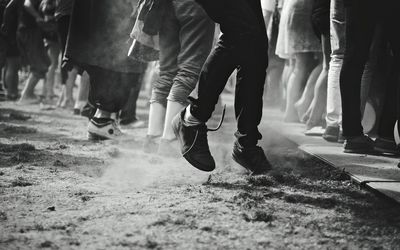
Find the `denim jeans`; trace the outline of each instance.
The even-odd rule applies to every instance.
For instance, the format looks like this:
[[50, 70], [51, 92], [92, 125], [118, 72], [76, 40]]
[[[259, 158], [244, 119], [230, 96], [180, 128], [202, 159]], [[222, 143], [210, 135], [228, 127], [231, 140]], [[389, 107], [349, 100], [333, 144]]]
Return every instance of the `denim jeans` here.
[[171, 0], [168, 5], [160, 32], [160, 76], [157, 82], [153, 86], [151, 102], [156, 102], [166, 106], [167, 100], [183, 104], [187, 104], [187, 98], [191, 92], [195, 89], [201, 69], [211, 50], [214, 36], [215, 25], [202, 8], [193, 0]]
[[326, 120], [327, 126], [337, 127], [341, 127], [342, 113], [340, 90], [340, 84], [339, 79], [342, 66], [345, 49], [345, 12], [343, 2], [345, 0], [332, 0], [331, 3], [330, 25], [331, 45], [331, 59], [329, 67], [328, 79], [327, 88], [327, 111]]
[[360, 108], [361, 100], [361, 80], [366, 63], [368, 59], [374, 35], [378, 22], [383, 21], [385, 29], [384, 34], [388, 36], [388, 40], [392, 47], [395, 57], [399, 59], [399, 38], [397, 25], [398, 23], [397, 13], [399, 9], [399, 2], [395, 0], [386, 0], [377, 5], [374, 0], [351, 0], [349, 5], [346, 9], [346, 50], [343, 62], [340, 79], [340, 84], [342, 101], [343, 123], [343, 135], [346, 137], [358, 136], [363, 134], [363, 128], [361, 124], [361, 112]]
[[225, 1], [226, 5], [220, 6], [223, 1], [209, 0], [197, 0], [211, 17], [220, 24], [222, 35], [214, 50], [207, 60], [200, 76], [198, 92], [198, 99], [194, 101], [191, 107], [191, 113], [201, 121], [206, 122], [211, 116], [220, 95], [233, 71], [237, 68], [237, 81], [235, 93], [235, 113], [238, 125], [236, 136], [240, 144], [245, 147], [256, 145], [261, 136], [258, 130], [258, 126], [262, 117], [263, 100], [262, 100], [267, 67], [268, 63], [268, 39], [262, 13], [261, 5], [259, 0], [233, 0]]

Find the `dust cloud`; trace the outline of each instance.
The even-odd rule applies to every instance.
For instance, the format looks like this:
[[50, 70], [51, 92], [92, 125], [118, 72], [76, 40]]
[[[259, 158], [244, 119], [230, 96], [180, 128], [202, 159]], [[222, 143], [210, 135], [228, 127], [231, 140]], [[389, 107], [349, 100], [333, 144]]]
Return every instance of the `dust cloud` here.
[[142, 153], [137, 150], [133, 150], [117, 147], [110, 148], [110, 156], [113, 157], [103, 175], [99, 181], [101, 185], [122, 192], [154, 187], [180, 185], [200, 185], [207, 182], [210, 177], [210, 173], [203, 172], [196, 169], [191, 166], [182, 158], [172, 158]]

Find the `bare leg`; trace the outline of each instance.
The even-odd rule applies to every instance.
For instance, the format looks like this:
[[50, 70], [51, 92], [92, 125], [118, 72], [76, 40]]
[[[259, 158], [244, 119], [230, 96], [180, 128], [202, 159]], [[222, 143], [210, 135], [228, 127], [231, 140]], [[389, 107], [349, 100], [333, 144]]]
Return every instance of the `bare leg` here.
[[59, 60], [58, 62], [60, 51], [59, 46], [56, 44], [50, 44], [47, 51], [48, 55], [50, 59], [51, 63], [48, 70], [44, 84], [43, 91], [42, 89], [42, 94], [44, 98], [50, 101], [53, 98], [54, 94], [54, 92], [55, 72], [59, 65]]
[[330, 37], [323, 35], [321, 41], [322, 39], [323, 59], [323, 68], [319, 76], [315, 87], [314, 98], [311, 105], [311, 110], [310, 117], [306, 124], [307, 129], [310, 129], [316, 126], [320, 125], [323, 118], [322, 116], [326, 110], [327, 100], [327, 85], [329, 68], [330, 56], [331, 52], [330, 41]]
[[299, 118], [296, 110], [293, 104], [301, 97], [301, 93], [303, 86], [305, 86], [307, 80], [310, 72], [310, 66], [312, 63], [312, 53], [299, 53], [295, 55], [295, 62], [293, 70], [288, 80], [286, 100], [286, 108], [284, 118], [284, 122], [299, 122]]
[[73, 89], [76, 79], [77, 75], [77, 71], [78, 70], [74, 69], [69, 72], [68, 73], [68, 78], [66, 83], [63, 87], [63, 96], [64, 94], [62, 101], [60, 102], [60, 106], [63, 108], [67, 108], [72, 106], [74, 105], [73, 100]]
[[74, 109], [78, 109], [80, 110], [85, 106], [88, 101], [89, 91], [90, 82], [89, 75], [85, 72], [84, 72], [81, 77], [80, 82], [78, 89], [78, 95], [77, 99], [75, 103]]
[[34, 90], [36, 86], [40, 79], [36, 74], [34, 74], [31, 72], [28, 77], [27, 82], [22, 92], [21, 97], [19, 102], [22, 104], [25, 104], [37, 101], [37, 98], [35, 94], [34, 95]]

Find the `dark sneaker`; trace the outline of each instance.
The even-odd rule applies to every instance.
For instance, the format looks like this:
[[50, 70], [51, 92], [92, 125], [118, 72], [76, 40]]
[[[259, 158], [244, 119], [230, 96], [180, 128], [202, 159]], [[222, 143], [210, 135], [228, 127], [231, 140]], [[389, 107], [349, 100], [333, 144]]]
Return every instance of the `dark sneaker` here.
[[377, 138], [374, 143], [374, 150], [381, 153], [386, 154], [399, 155], [399, 153], [400, 153], [395, 141], [382, 138]]
[[247, 147], [243, 147], [236, 141], [233, 148], [233, 152], [232, 154], [233, 160], [248, 170], [254, 175], [263, 174], [271, 170], [272, 167], [267, 158], [262, 148], [258, 146]]
[[323, 135], [322, 134], [323, 139], [324, 139], [329, 142], [338, 142], [340, 132], [340, 128], [336, 126], [328, 126], [328, 128], [327, 126]]
[[346, 139], [344, 143], [344, 152], [347, 153], [352, 153], [367, 154], [373, 152], [374, 146], [374, 141], [366, 135], [362, 135], [362, 136], [351, 137]]
[[185, 109], [173, 119], [172, 123], [172, 127], [174, 132], [180, 143], [181, 148], [181, 152], [183, 156], [191, 165], [200, 170], [209, 172], [215, 170], [215, 162], [210, 152], [208, 143], [207, 136], [208, 129], [204, 123], [196, 126], [187, 126], [184, 121]]

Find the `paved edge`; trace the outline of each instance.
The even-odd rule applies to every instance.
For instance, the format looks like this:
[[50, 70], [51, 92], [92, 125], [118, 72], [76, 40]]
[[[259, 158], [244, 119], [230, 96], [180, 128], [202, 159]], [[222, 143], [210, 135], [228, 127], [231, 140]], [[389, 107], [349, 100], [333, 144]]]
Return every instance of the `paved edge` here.
[[[381, 191], [368, 184], [373, 183], [380, 183], [377, 181], [370, 182], [366, 181], [363, 181], [358, 178], [349, 172], [347, 171], [343, 171], [351, 180], [351, 182], [357, 184], [360, 189], [364, 189], [390, 202], [400, 205], [400, 201], [397, 197], [393, 197], [389, 194]], [[326, 165], [332, 168], [338, 169], [338, 167], [330, 161], [319, 155], [306, 150], [299, 145], [300, 144], [288, 136], [270, 126], [267, 125], [263, 127], [263, 131], [268, 130], [273, 131], [275, 135], [285, 139], [296, 145], [298, 150], [322, 162]], [[384, 183], [400, 183], [400, 181], [384, 181]]]

